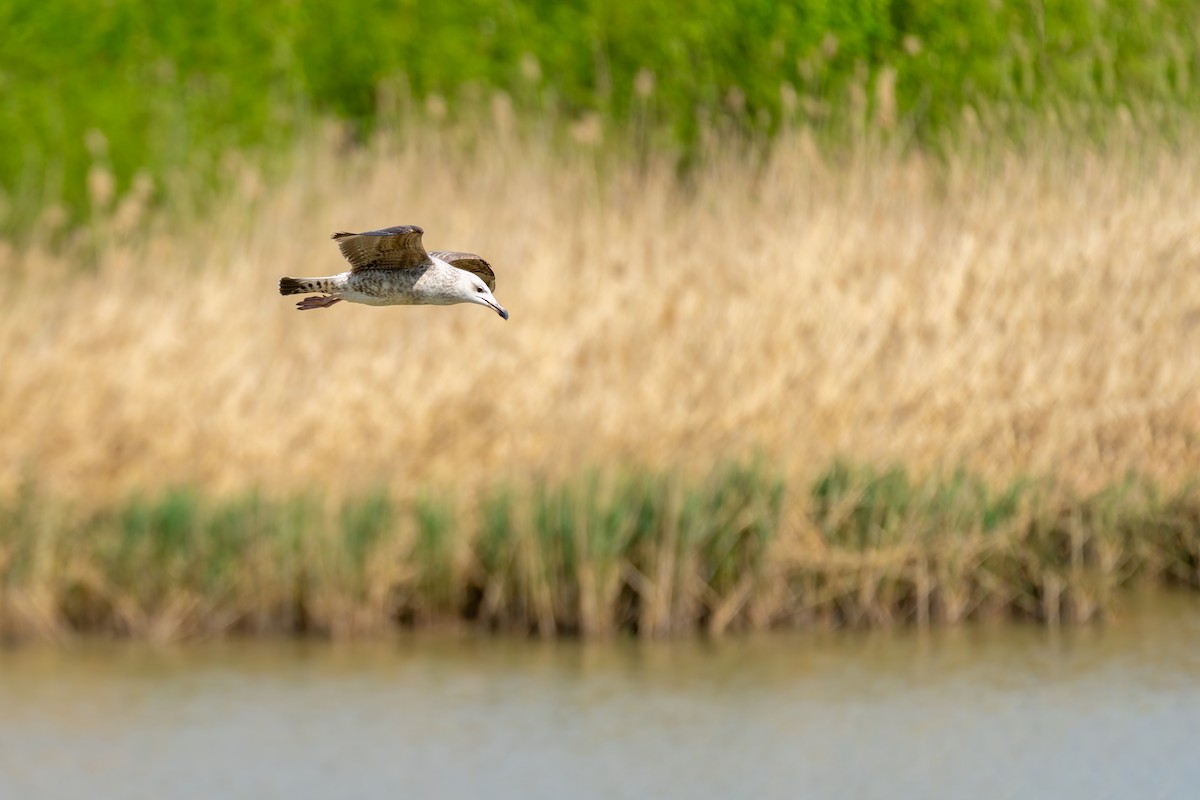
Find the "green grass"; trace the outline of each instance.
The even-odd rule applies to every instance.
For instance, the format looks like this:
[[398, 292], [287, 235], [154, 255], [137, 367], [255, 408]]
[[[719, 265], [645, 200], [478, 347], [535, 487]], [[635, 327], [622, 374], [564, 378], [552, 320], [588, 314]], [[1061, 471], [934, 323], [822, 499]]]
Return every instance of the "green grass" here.
[[1027, 619], [1053, 624], [1099, 619], [1117, 608], [1122, 587], [1154, 583], [1200, 588], [1200, 493], [1188, 487], [1167, 495], [1134, 477], [1087, 498], [1072, 496], [1043, 481], [1023, 481], [996, 489], [963, 472], [917, 480], [899, 468], [882, 472], [835, 464], [807, 492], [791, 493], [761, 464], [727, 466], [699, 483], [656, 473], [589, 474], [573, 482], [500, 489], [476, 499], [427, 494], [405, 503], [378, 493], [338, 505], [251, 495], [217, 502], [182, 489], [84, 514], [30, 490], [0, 510], [0, 636], [15, 638], [93, 633], [159, 638], [236, 633], [309, 633], [338, 636], [378, 635], [394, 628], [463, 625], [521, 634], [603, 636], [623, 633], [645, 637], [808, 626], [942, 624], [992, 617]]
[[4, 230], [13, 231], [58, 201], [78, 220], [93, 206], [111, 203], [102, 177], [115, 176], [118, 197], [143, 170], [166, 192], [185, 174], [222, 178], [221, 158], [232, 150], [278, 151], [300, 132], [329, 117], [348, 121], [360, 135], [419, 113], [430, 96], [442, 99], [451, 118], [490, 113], [489, 92], [501, 89], [528, 118], [568, 124], [592, 113], [622, 137], [631, 129], [640, 141], [686, 153], [707, 129], [731, 127], [760, 137], [797, 123], [839, 138], [874, 125], [922, 142], [962, 126], [964, 109], [975, 108], [1013, 134], [1030, 111], [1063, 110], [1097, 116], [1083, 127], [1105, 128], [1117, 106], [1161, 129], [1178, 109], [1195, 110], [1200, 99], [1200, 16], [1187, 0], [1072, 0], [1050, 3], [1015, 0], [948, 0], [944, 2], [792, 0], [570, 2], [471, 0], [451, 4], [349, 0], [333, 8], [316, 0], [161, 3], [9, 0], [0, 11], [0, 182]]

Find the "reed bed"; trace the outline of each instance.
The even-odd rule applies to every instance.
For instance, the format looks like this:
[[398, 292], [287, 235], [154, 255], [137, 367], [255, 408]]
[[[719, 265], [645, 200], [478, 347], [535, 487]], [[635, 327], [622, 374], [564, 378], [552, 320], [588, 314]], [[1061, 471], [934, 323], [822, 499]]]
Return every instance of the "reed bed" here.
[[[66, 232], [51, 208], [20, 246], [0, 244], [0, 352], [5, 374], [0, 386], [0, 496], [9, 512], [0, 543], [5, 626], [10, 629], [207, 632], [231, 629], [347, 632], [454, 619], [536, 631], [659, 633], [824, 622], [947, 621], [994, 612], [1086, 620], [1105, 607], [1126, 573], [1189, 574], [1197, 526], [1192, 485], [1200, 462], [1200, 224], [1200, 156], [1115, 131], [1101, 150], [1050, 133], [1005, 152], [962, 140], [939, 158], [862, 142], [830, 157], [798, 130], [767, 148], [712, 145], [682, 178], [667, 158], [615, 159], [581, 128], [574, 144], [551, 144], [521, 130], [501, 96], [479, 129], [420, 129], [357, 143], [333, 127], [298, 146], [287, 178], [265, 181], [245, 155], [226, 158], [225, 189], [196, 211], [179, 191], [168, 208], [148, 208], [149, 184], [119, 197], [97, 176], [90, 227]], [[428, 246], [480, 251], [494, 264], [509, 323], [471, 307], [383, 309], [345, 306], [300, 315], [274, 291], [278, 275], [325, 275], [342, 269], [329, 231], [422, 223]], [[1052, 478], [1053, 492], [1018, 493], [1013, 513], [1000, 500], [921, 500], [961, 468], [969, 486], [1008, 487], [1031, 475]], [[854, 478], [843, 491], [827, 465], [904, 465], [907, 500], [850, 501], [864, 491], [888, 494], [891, 477]], [[710, 477], [715, 464], [769, 464], [770, 478], [743, 479]]]
[[[0, 342], [1, 496], [31, 482], [47, 494], [99, 506], [162, 486], [188, 486], [219, 496], [248, 490], [344, 498], [378, 487], [404, 499], [425, 487], [468, 492], [503, 482], [572, 477], [581, 467], [623, 465], [703, 475], [716, 463], [760, 455], [792, 485], [805, 485], [837, 458], [868, 464], [903, 464], [917, 475], [961, 465], [994, 484], [1038, 474], [1085, 491], [1099, 490], [1132, 470], [1171, 489], [1192, 478], [1200, 461], [1200, 224], [1200, 155], [1141, 144], [1106, 152], [1046, 144], [1025, 153], [979, 154], [970, 145], [946, 162], [862, 146], [836, 161], [819, 155], [801, 135], [758, 156], [716, 148], [693, 176], [680, 181], [666, 161], [635, 164], [528, 143], [513, 132], [500, 104], [487, 136], [420, 135], [358, 147], [331, 133], [298, 152], [292, 176], [265, 186], [248, 160], [229, 160], [231, 190], [198, 215], [184, 205], [144, 214], [137, 193], [115, 202], [104, 222], [52, 246], [0, 247]], [[507, 323], [474, 307], [380, 309], [345, 305], [301, 314], [275, 288], [279, 275], [327, 275], [344, 267], [328, 233], [401, 222], [424, 224], [428, 245], [483, 252], [496, 267], [499, 299], [513, 314]]]
[[822, 626], [933, 625], [994, 618], [1036, 620], [1050, 625], [1099, 619], [1119, 609], [1119, 588], [1150, 583], [1200, 587], [1200, 493], [1190, 489], [1165, 498], [1144, 482], [1130, 480], [1090, 497], [1073, 497], [1047, 482], [1017, 482], [996, 492], [965, 472], [915, 482], [900, 468], [881, 473], [836, 465], [820, 477], [804, 499], [806, 514], [784, 519], [784, 485], [759, 464], [726, 467], [693, 485], [669, 475], [592, 476], [521, 492], [502, 487], [471, 503], [423, 498], [404, 505], [383, 494], [323, 506], [303, 497], [276, 502], [254, 494], [214, 503], [180, 490], [93, 514], [72, 514], [31, 494], [3, 510], [6, 535], [0, 555], [0, 636], [59, 639], [83, 632], [165, 639], [235, 633], [376, 636], [407, 627], [465, 626], [543, 636], [669, 635]]

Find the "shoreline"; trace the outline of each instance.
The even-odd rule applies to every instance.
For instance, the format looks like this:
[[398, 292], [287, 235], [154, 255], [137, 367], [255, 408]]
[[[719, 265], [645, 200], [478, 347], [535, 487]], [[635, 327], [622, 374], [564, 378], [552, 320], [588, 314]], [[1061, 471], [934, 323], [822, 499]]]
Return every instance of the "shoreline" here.
[[1200, 492], [1189, 486], [1167, 495], [1133, 478], [1088, 496], [1075, 496], [1046, 482], [1023, 481], [996, 489], [964, 472], [916, 481], [900, 468], [881, 473], [838, 463], [799, 495], [757, 463], [716, 469], [705, 481], [686, 481], [667, 474], [635, 473], [488, 492], [477, 498], [395, 500], [382, 492], [337, 504], [251, 495], [219, 501], [182, 489], [79, 516], [32, 492], [2, 510], [5, 534], [0, 540], [0, 638], [54, 640], [85, 633], [163, 641], [233, 635], [372, 638], [394, 631], [461, 627], [544, 638], [656, 638], [797, 629], [932, 627], [1003, 618], [1054, 626], [1101, 621], [1114, 610], [1124, 589], [1148, 586], [1200, 587]]

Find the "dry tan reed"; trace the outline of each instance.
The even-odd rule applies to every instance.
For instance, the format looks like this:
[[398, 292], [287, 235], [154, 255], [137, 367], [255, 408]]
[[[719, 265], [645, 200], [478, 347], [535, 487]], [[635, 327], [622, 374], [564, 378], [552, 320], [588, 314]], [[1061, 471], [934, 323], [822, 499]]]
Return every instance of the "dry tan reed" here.
[[[707, 471], [714, 462], [757, 451], [799, 486], [837, 455], [868, 463], [901, 462], [920, 472], [962, 463], [991, 480], [1033, 472], [1087, 490], [1133, 469], [1169, 485], [1195, 473], [1200, 454], [1200, 155], [1144, 148], [1131, 154], [1033, 146], [1025, 155], [896, 156], [864, 145], [842, 159], [822, 159], [804, 136], [784, 137], [763, 162], [717, 150], [682, 182], [665, 163], [621, 164], [585, 154], [565, 155], [502, 133], [468, 143], [420, 132], [354, 149], [330, 134], [304, 145], [288, 178], [266, 183], [248, 166], [203, 216], [174, 208], [148, 215], [122, 203], [74, 247], [1, 245], [0, 380], [0, 490], [11, 496], [24, 481], [87, 506], [163, 485], [188, 484], [219, 495], [251, 487], [345, 498], [377, 486], [408, 497], [420, 486], [477, 488], [534, 477], [568, 477], [584, 466], [617, 463]], [[430, 247], [475, 250], [493, 262], [510, 323], [474, 307], [377, 309], [350, 305], [302, 315], [274, 290], [278, 275], [326, 275], [342, 268], [330, 231], [421, 223]]]

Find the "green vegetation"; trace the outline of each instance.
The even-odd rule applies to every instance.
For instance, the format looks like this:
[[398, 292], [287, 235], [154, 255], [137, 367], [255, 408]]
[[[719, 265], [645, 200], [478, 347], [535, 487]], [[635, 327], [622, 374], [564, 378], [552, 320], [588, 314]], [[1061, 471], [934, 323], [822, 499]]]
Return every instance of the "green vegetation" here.
[[162, 188], [188, 172], [221, 177], [220, 160], [231, 149], [280, 146], [327, 116], [349, 121], [363, 135], [381, 122], [394, 125], [436, 96], [433, 115], [470, 116], [489, 108], [487, 92], [499, 88], [538, 120], [578, 121], [589, 114], [618, 131], [630, 123], [660, 146], [688, 149], [705, 129], [729, 126], [761, 136], [794, 122], [838, 135], [869, 125], [924, 139], [959, 125], [967, 106], [995, 116], [1008, 128], [1028, 110], [1125, 108], [1160, 128], [1175, 109], [1195, 109], [1200, 99], [1200, 18], [1187, 0], [1071, 0], [1067, 2], [960, 0], [934, 3], [807, 0], [774, 0], [566, 3], [532, 0], [432, 3], [350, 0], [335, 7], [314, 1], [177, 3], [10, 0], [0, 10], [0, 206], [0, 228], [13, 230], [56, 202], [76, 217], [127, 192], [141, 170]]
[[[79, 630], [165, 638], [242, 631], [359, 635], [404, 626], [459, 624], [548, 635], [661, 635], [810, 625], [931, 624], [994, 616], [1082, 622], [1111, 611], [1119, 587], [1142, 581], [1200, 585], [1200, 495], [1132, 479], [1093, 495], [1074, 493], [1132, 467], [1173, 488], [1195, 478], [1195, 281], [1188, 276], [1196, 161], [1186, 142], [1200, 112], [1200, 13], [1184, 0], [773, 2], [562, 3], [476, 0], [456, 4], [229, 0], [182, 4], [12, 0], [0, 15], [0, 237], [0, 263], [17, 277], [3, 316], [5, 449], [0, 476], [0, 634], [52, 637]], [[315, 233], [379, 214], [445, 206], [436, 237], [490, 254], [527, 323], [488, 330], [447, 314], [439, 337], [415, 314], [339, 316], [337, 336], [262, 300], [284, 263], [298, 274], [321, 274], [337, 256]], [[833, 454], [926, 467], [965, 463], [999, 477], [1054, 468], [1054, 480], [992, 485], [965, 471], [926, 478], [838, 465], [800, 489]], [[691, 484], [684, 466], [760, 448], [780, 473], [740, 465]], [[577, 464], [656, 464], [661, 474], [577, 474]], [[485, 370], [448, 370], [452, 357], [486, 349]], [[414, 424], [399, 425], [384, 397], [400, 397]], [[263, 492], [219, 499], [209, 492], [252, 485]], [[431, 493], [399, 496], [419, 474]], [[322, 486], [327, 497], [287, 496], [302, 486]], [[420, 340], [399, 359], [394, 342]], [[196, 215], [194, 199], [222, 198]]]
[[1043, 482], [1023, 481], [996, 491], [964, 472], [917, 482], [899, 469], [883, 473], [836, 465], [819, 478], [806, 496], [785, 498], [783, 484], [760, 466], [727, 467], [697, 485], [660, 475], [591, 476], [571, 483], [498, 490], [481, 499], [424, 497], [404, 504], [379, 494], [339, 505], [251, 496], [210, 502], [184, 490], [97, 513], [77, 514], [30, 491], [0, 513], [0, 634], [11, 637], [97, 632], [163, 638], [251, 631], [342, 636], [376, 634], [400, 626], [467, 625], [545, 635], [661, 635], [813, 625], [935, 624], [990, 617], [1033, 619], [1050, 624], [1093, 619], [1113, 610], [1119, 588], [1137, 583], [1165, 583], [1200, 588], [1200, 494], [1190, 488], [1163, 497], [1150, 485], [1133, 479], [1089, 497], [1072, 497]]

